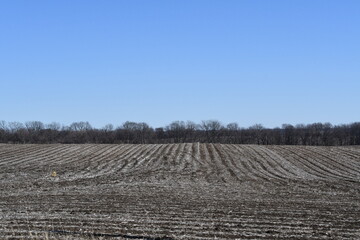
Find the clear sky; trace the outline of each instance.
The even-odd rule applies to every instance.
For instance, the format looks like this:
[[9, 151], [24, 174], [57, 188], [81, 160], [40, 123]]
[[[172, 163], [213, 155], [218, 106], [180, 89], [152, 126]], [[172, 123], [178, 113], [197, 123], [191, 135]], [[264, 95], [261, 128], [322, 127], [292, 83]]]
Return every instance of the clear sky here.
[[67, 124], [77, 121], [89, 121], [94, 127], [101, 127], [110, 122], [117, 126], [127, 120], [148, 122], [153, 127], [164, 126], [174, 120], [191, 120], [197, 122], [209, 119], [217, 119], [224, 123], [237, 122], [244, 128], [259, 122], [268, 127], [275, 127], [285, 123], [295, 124], [300, 123], [329, 122], [336, 124], [360, 121], [360, 1], [356, 0], [185, 0], [122, 0], [93, 1], [87, 0], [35, 1], [3, 0], [0, 4], [0, 120], [21, 122], [39, 120], [48, 123], [54, 121]]

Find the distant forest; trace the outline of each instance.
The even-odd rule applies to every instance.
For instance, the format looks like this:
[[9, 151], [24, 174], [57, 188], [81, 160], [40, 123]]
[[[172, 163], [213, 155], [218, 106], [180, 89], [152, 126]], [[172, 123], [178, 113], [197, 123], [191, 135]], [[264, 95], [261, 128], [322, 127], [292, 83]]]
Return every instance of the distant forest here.
[[274, 128], [266, 128], [259, 123], [247, 128], [242, 128], [236, 123], [232, 123], [225, 125], [216, 120], [207, 120], [200, 123], [196, 123], [189, 121], [175, 121], [164, 127], [158, 128], [153, 128], [147, 124], [127, 121], [120, 126], [115, 128], [111, 123], [100, 129], [93, 128], [89, 122], [75, 122], [68, 126], [63, 126], [58, 123], [45, 124], [39, 121], [32, 121], [24, 123], [0, 121], [0, 143], [9, 143], [33, 144], [37, 143], [46, 144], [60, 143], [71, 144], [75, 143], [130, 144], [180, 143], [190, 143], [194, 142], [211, 143], [244, 144], [279, 145], [323, 145], [327, 146], [356, 145], [360, 145], [360, 122], [338, 125], [333, 125], [328, 123], [299, 124], [294, 126], [289, 124], [284, 124], [280, 127]]

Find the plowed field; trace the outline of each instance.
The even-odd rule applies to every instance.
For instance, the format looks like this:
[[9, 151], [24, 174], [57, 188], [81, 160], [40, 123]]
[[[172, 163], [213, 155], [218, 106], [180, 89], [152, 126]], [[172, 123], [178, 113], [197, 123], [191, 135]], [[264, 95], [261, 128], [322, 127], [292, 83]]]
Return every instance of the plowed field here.
[[[360, 147], [263, 146], [247, 145], [195, 144], [115, 145], [86, 144], [78, 145], [16, 145], [0, 144], [0, 239], [360, 239]], [[56, 176], [51, 176], [52, 171], [56, 171]]]

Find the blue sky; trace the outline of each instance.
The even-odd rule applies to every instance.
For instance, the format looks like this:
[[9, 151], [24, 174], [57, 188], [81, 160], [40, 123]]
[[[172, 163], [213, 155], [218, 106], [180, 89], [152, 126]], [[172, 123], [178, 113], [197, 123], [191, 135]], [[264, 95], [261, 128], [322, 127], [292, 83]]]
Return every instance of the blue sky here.
[[77, 121], [89, 121], [94, 127], [101, 127], [108, 123], [119, 125], [126, 121], [144, 121], [155, 127], [166, 125], [174, 120], [191, 120], [197, 122], [209, 119], [217, 119], [224, 123], [237, 122], [244, 128], [259, 122], [268, 127], [275, 127], [285, 123], [295, 124], [299, 123], [330, 122], [334, 124], [355, 122], [360, 120], [359, 104], [360, 100], [360, 1], [310, 0], [224, 0], [177, 0], [79, 1], [29, 1], [9, 0], [0, 2], [0, 120], [24, 122], [38, 120], [48, 123], [54, 121], [67, 124]]

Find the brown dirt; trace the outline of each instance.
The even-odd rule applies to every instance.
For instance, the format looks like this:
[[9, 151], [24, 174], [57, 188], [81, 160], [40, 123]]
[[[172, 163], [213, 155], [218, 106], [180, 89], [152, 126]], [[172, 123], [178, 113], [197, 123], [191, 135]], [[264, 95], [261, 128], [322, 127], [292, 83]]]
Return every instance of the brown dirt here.
[[[360, 147], [320, 147], [201, 144], [124, 145], [104, 145], [94, 144], [72, 145], [14, 145], [0, 144], [0, 239], [187, 239], [360, 239]], [[52, 171], [56, 171], [57, 177], [51, 177]]]

